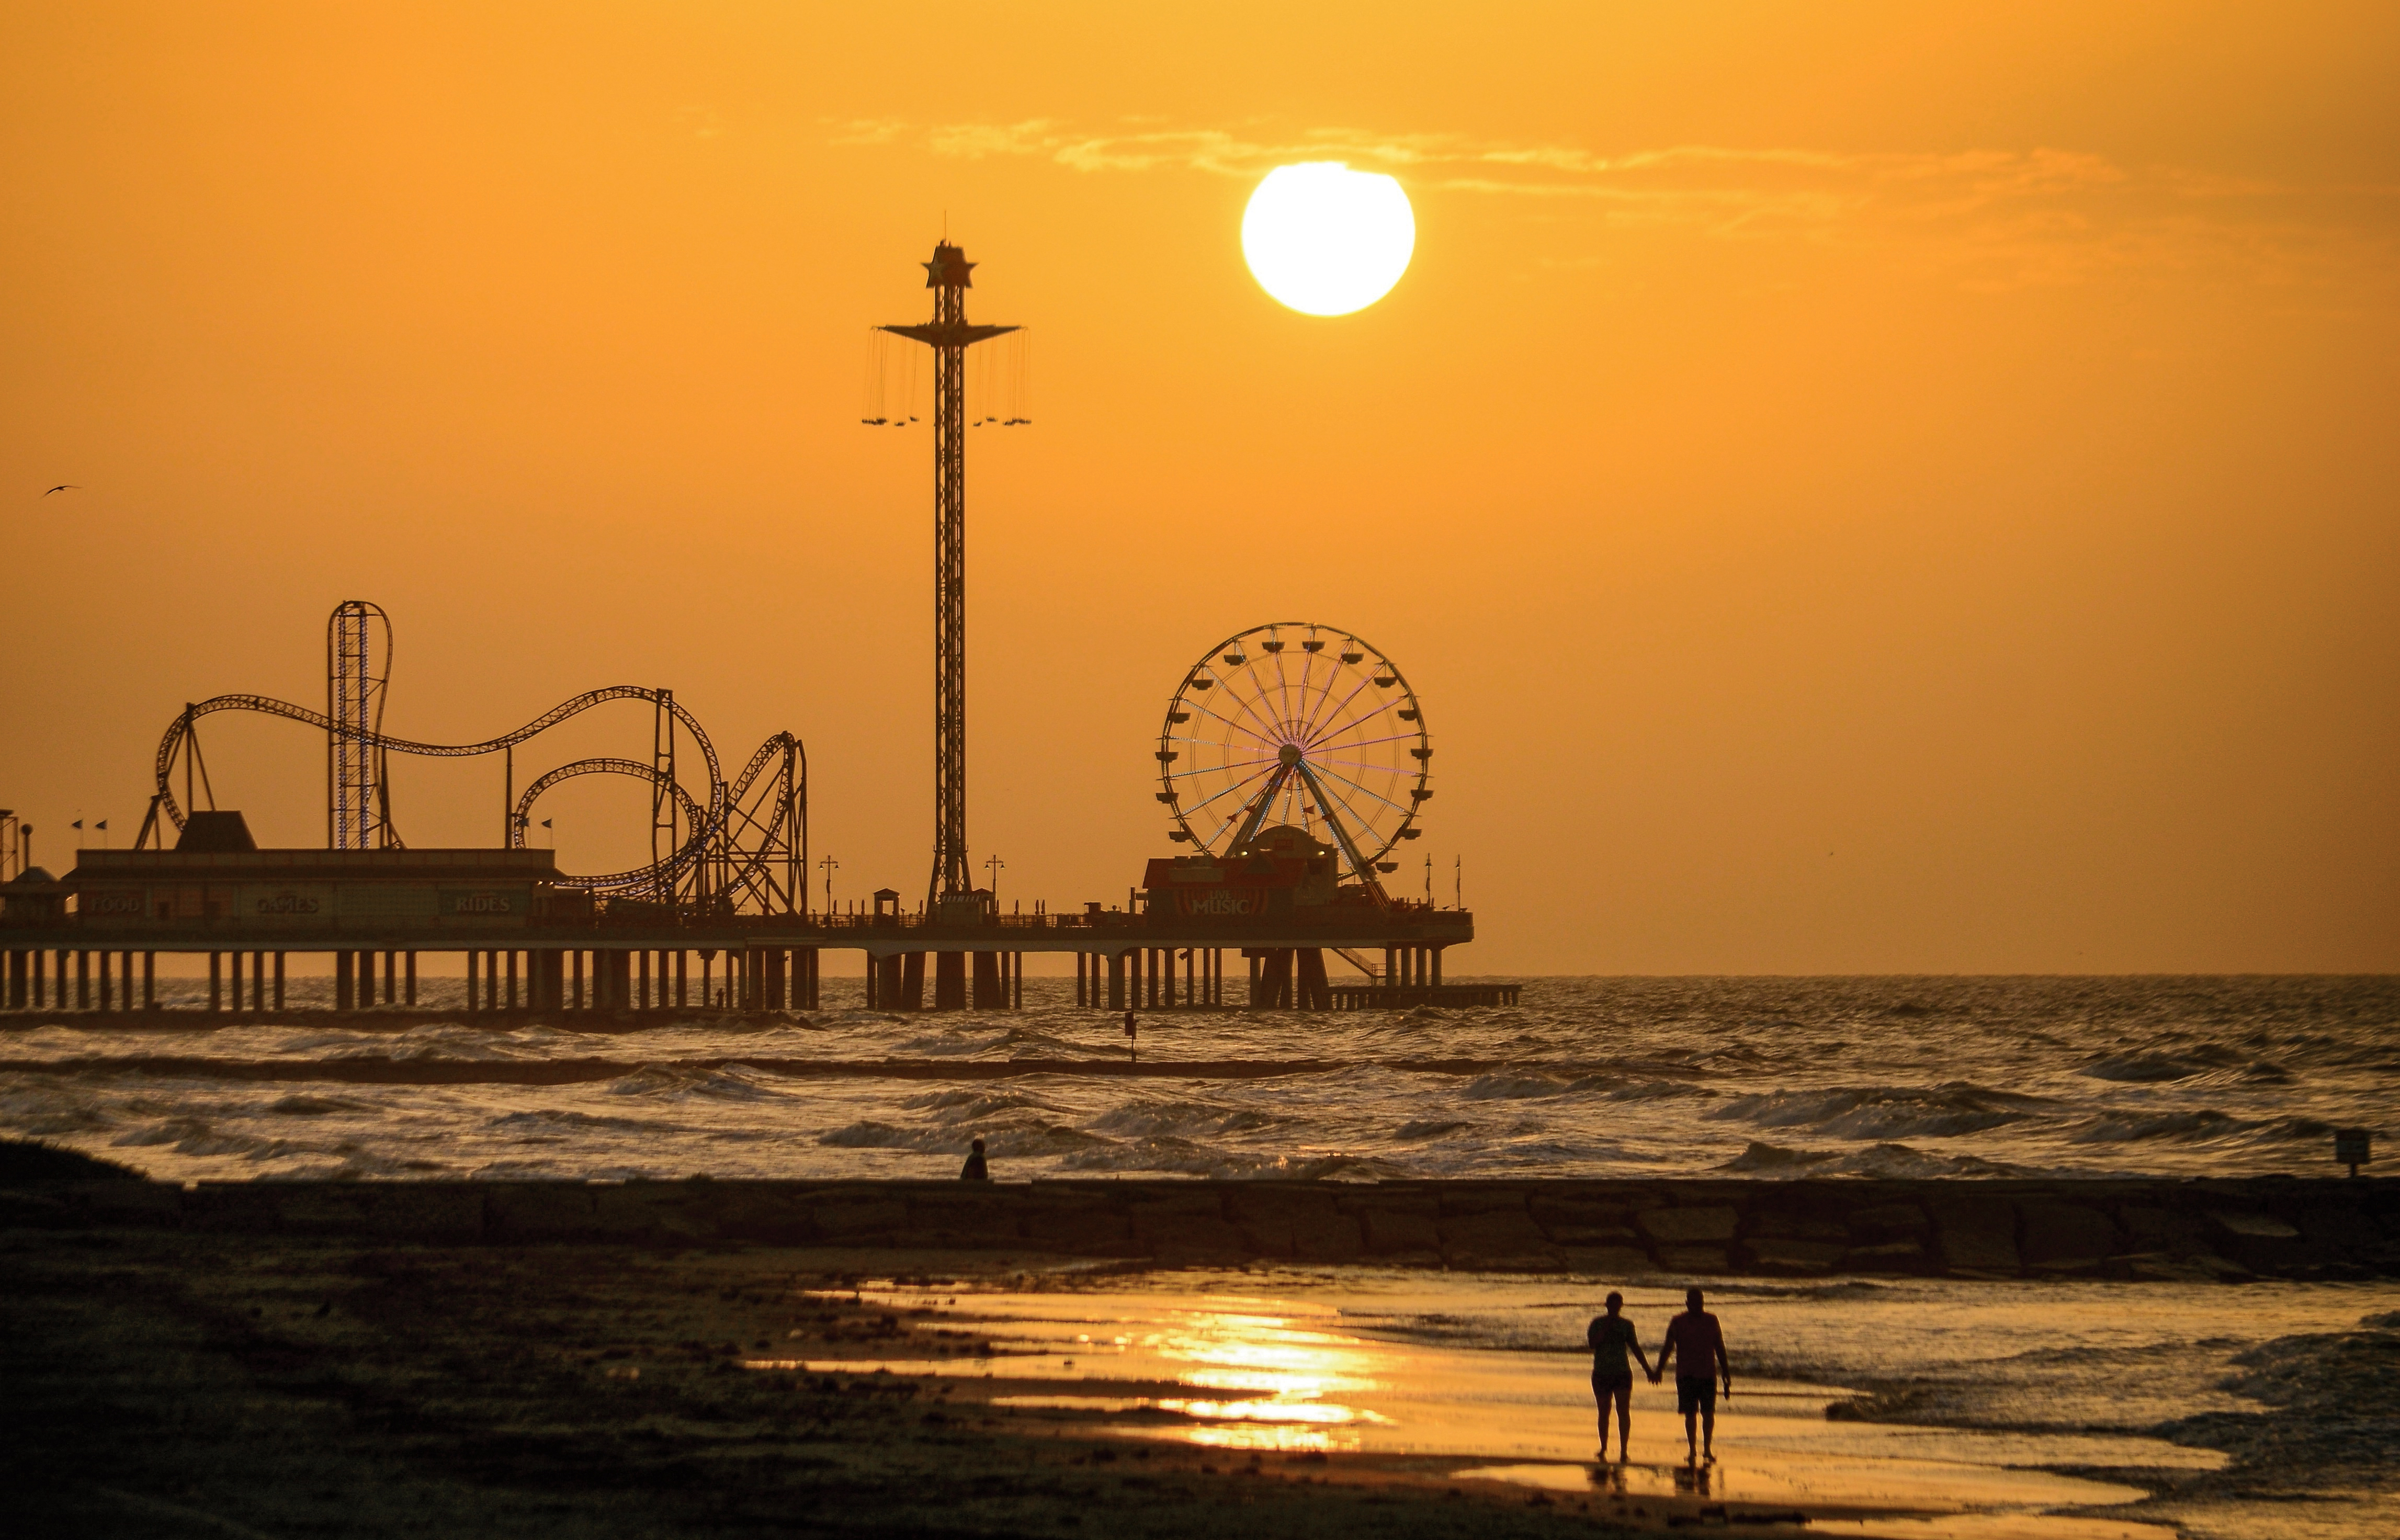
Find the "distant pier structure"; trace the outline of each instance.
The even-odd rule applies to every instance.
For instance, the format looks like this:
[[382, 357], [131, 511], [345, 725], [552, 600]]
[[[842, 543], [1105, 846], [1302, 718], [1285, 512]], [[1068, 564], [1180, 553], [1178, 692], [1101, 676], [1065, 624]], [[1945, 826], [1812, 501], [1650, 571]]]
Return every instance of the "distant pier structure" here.
[[[690, 913], [579, 889], [545, 849], [255, 849], [238, 811], [194, 814], [176, 850], [86, 850], [61, 880], [35, 869], [0, 887], [0, 935], [8, 1011], [148, 1011], [161, 1008], [157, 961], [162, 953], [205, 957], [208, 1012], [284, 1012], [292, 954], [331, 955], [335, 1010], [419, 1007], [421, 961], [432, 953], [463, 959], [469, 1014], [821, 1009], [821, 956], [828, 948], [856, 948], [867, 959], [866, 1004], [883, 1011], [926, 1009], [927, 957], [975, 960], [973, 1008], [1021, 1009], [1026, 957], [1044, 952], [1073, 957], [1077, 1005], [1114, 1011], [1250, 1006], [1301, 1010], [1479, 1002], [1482, 997], [1439, 982], [1441, 951], [1473, 938], [1472, 917], [1462, 910], [1315, 901], [1332, 859], [1323, 847], [1285, 844], [1214, 887], [1224, 904], [1189, 902], [1203, 885], [1159, 861], [1133, 906], [979, 917], [904, 912], [890, 889], [863, 912]], [[1371, 1000], [1330, 985], [1327, 955], [1347, 959], [1371, 976], [1377, 955], [1387, 962]]]
[[[825, 949], [855, 948], [866, 956], [866, 1004], [880, 1010], [1019, 1009], [1028, 955], [1070, 954], [1078, 1006], [1113, 1011], [1247, 1007], [1306, 1011], [1516, 1004], [1516, 985], [1446, 983], [1443, 952], [1475, 937], [1472, 913], [1435, 903], [1429, 861], [1421, 899], [1387, 888], [1434, 793], [1425, 710], [1392, 659], [1347, 629], [1285, 620], [1239, 631], [1200, 657], [1172, 689], [1155, 756], [1171, 853], [1148, 860], [1123, 903], [1007, 914], [973, 879], [967, 825], [965, 432], [1027, 423], [1022, 327], [970, 323], [964, 307], [974, 266], [946, 238], [924, 265], [932, 320], [877, 328], [868, 424], [913, 424], [914, 361], [920, 345], [934, 357], [935, 809], [932, 869], [923, 904], [911, 913], [890, 887], [852, 909], [811, 906], [807, 754], [798, 736], [777, 732], [730, 774], [700, 723], [669, 688], [621, 684], [587, 691], [500, 736], [463, 745], [419, 743], [386, 731], [393, 628], [378, 606], [344, 600], [328, 620], [325, 710], [249, 694], [187, 703], [158, 743], [149, 811], [133, 850], [84, 850], [63, 879], [31, 865], [31, 832], [0, 812], [0, 1001], [9, 1012], [157, 1010], [159, 954], [205, 956], [208, 1011], [284, 1011], [293, 953], [330, 955], [336, 1010], [417, 1008], [424, 956], [460, 958], [470, 1013], [817, 1010]], [[267, 715], [323, 730], [327, 745], [326, 849], [258, 849], [242, 813], [219, 805], [200, 746], [201, 722], [228, 709]], [[591, 773], [636, 778], [650, 793], [648, 860], [620, 872], [571, 874], [526, 839], [538, 798], [564, 781]], [[491, 848], [412, 848], [402, 838], [388, 772], [390, 755], [498, 758], [502, 839]], [[518, 787], [514, 751], [552, 727], [614, 702], [648, 708], [649, 753], [571, 760]], [[970, 361], [980, 359], [982, 401], [970, 414]]]
[[[1300, 1011], [1515, 1004], [1515, 986], [1445, 982], [1443, 952], [1474, 937], [1471, 913], [1386, 893], [1390, 852], [1413, 836], [1431, 784], [1424, 709], [1391, 661], [1350, 633], [1295, 621], [1256, 628], [1223, 642], [1186, 674], [1171, 700], [1159, 751], [1161, 792], [1185, 853], [1152, 858], [1124, 905], [1002, 915], [988, 891], [908, 912], [892, 888], [852, 913], [811, 908], [806, 897], [806, 757], [791, 734], [774, 734], [730, 778], [705, 732], [667, 690], [628, 685], [584, 692], [509, 734], [468, 745], [426, 744], [383, 732], [379, 698], [389, 665], [371, 662], [363, 689], [354, 645], [367, 606], [346, 603], [334, 615], [328, 713], [257, 696], [219, 696], [184, 707], [159, 743], [151, 809], [134, 850], [83, 850], [62, 879], [30, 863], [30, 831], [0, 813], [15, 875], [0, 885], [0, 1000], [10, 1012], [159, 1010], [159, 954], [205, 957], [207, 1011], [271, 1015], [287, 1010], [291, 955], [329, 955], [335, 1010], [419, 1008], [421, 959], [442, 953], [462, 960], [468, 1013], [817, 1010], [824, 950], [852, 947], [866, 955], [866, 1004], [882, 1010], [1021, 1008], [1028, 955], [1070, 954], [1078, 1006], [1114, 1011], [1246, 1006]], [[328, 733], [333, 831], [326, 849], [258, 849], [242, 812], [219, 807], [199, 744], [200, 722], [226, 709], [280, 715]], [[572, 875], [524, 838], [539, 797], [562, 780], [593, 772], [645, 779], [665, 809], [652, 862], [621, 872]], [[507, 842], [488, 848], [410, 848], [400, 838], [379, 755], [502, 756]], [[515, 791], [511, 750], [550, 726], [615, 701], [648, 708], [654, 757], [572, 760]], [[1332, 965], [1354, 968], [1365, 982], [1334, 984]]]

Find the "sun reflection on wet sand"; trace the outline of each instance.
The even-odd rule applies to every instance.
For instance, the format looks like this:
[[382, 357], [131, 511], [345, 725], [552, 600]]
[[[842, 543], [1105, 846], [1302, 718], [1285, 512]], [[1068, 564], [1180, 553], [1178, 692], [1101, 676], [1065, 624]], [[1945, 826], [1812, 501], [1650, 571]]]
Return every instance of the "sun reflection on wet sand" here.
[[[1737, 1353], [1771, 1343], [1815, 1342], [1834, 1361], [1914, 1364], [1930, 1373], [1955, 1372], [1995, 1426], [1943, 1426], [1827, 1418], [1828, 1406], [1858, 1397], [1857, 1386], [1743, 1373], [1718, 1412], [1716, 1464], [1688, 1465], [1670, 1386], [1635, 1385], [1634, 1459], [1596, 1465], [1587, 1358], [1558, 1347], [1577, 1338], [1589, 1303], [1572, 1282], [1353, 1273], [1154, 1275], [1136, 1281], [1085, 1280], [1076, 1290], [867, 1286], [856, 1297], [904, 1312], [929, 1356], [874, 1359], [754, 1360], [754, 1367], [987, 1381], [993, 1406], [1085, 1415], [1121, 1436], [1224, 1450], [1451, 1458], [1458, 1479], [1505, 1482], [1608, 1502], [1651, 1499], [1807, 1509], [1818, 1532], [1921, 1540], [2172, 1540], [2172, 1530], [2107, 1514], [2148, 1493], [2106, 1473], [2217, 1470], [2226, 1457], [2135, 1431], [2208, 1397], [2204, 1355], [2168, 1388], [2106, 1368], [2052, 1382], [2008, 1367], [2072, 1352], [2139, 1353], [2194, 1342], [2233, 1305], [2211, 1290], [2148, 1289], [2136, 1312], [2129, 1296], [1952, 1285], [1729, 1290]], [[1664, 1329], [1670, 1291], [1630, 1289], [1645, 1340]], [[2252, 1292], [2269, 1316], [2331, 1306]], [[2003, 1403], [2034, 1411], [2019, 1427], [2000, 1425]]]

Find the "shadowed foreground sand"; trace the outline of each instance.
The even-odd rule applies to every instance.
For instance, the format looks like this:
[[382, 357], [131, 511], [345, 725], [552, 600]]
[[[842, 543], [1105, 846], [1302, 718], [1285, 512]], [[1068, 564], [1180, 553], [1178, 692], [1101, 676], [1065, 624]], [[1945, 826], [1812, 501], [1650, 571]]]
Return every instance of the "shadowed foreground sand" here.
[[[1720, 1506], [1697, 1498], [1624, 1503], [1452, 1478], [1476, 1459], [1228, 1451], [1100, 1436], [1074, 1413], [990, 1407], [993, 1383], [867, 1374], [755, 1372], [735, 1366], [763, 1347], [820, 1362], [887, 1353], [902, 1326], [882, 1308], [805, 1292], [843, 1275], [839, 1255], [762, 1249], [716, 1253], [570, 1247], [452, 1248], [136, 1232], [14, 1231], [0, 1250], [0, 1288], [13, 1303], [1, 1359], [16, 1429], [3, 1454], [20, 1533], [52, 1535], [580, 1535], [771, 1533], [1343, 1536], [1545, 1534], [1654, 1527]], [[944, 1274], [1039, 1266], [1040, 1259], [994, 1257], [964, 1271], [955, 1255], [939, 1259]], [[932, 1260], [883, 1253], [885, 1267]]]
[[[1495, 1262], [1538, 1277], [1587, 1261], [1703, 1263], [1693, 1272], [1819, 1274], [1835, 1259], [2028, 1288], [2016, 1279], [2169, 1275], [2189, 1284], [2277, 1271], [2357, 1278], [2389, 1267], [2389, 1184], [2270, 1182], [2170, 1184], [1071, 1183], [963, 1190], [960, 1184], [633, 1183], [153, 1184], [75, 1153], [12, 1142], [0, 1150], [0, 1292], [10, 1303], [0, 1356], [15, 1432], [0, 1457], [29, 1533], [185, 1535], [670, 1535], [689, 1533], [1398, 1536], [1720, 1528], [1752, 1531], [1913, 1533], [1898, 1517], [2128, 1503], [2139, 1491], [1995, 1489], [1979, 1495], [1841, 1448], [1745, 1438], [1713, 1486], [1651, 1467], [1594, 1479], [1575, 1451], [1473, 1411], [1531, 1404], [1516, 1383], [1402, 1418], [1406, 1439], [1293, 1440], [1235, 1430], [1219, 1385], [1171, 1355], [1098, 1383], [1076, 1371], [1072, 1336], [1044, 1350], [977, 1339], [1044, 1290], [1122, 1286], [1179, 1263], [1249, 1266], [1327, 1248], [1394, 1276]], [[2166, 1532], [2094, 1514], [2025, 1529], [2061, 1539]], [[1484, 1369], [1417, 1360], [1398, 1380], [1470, 1379]], [[1676, 1428], [1653, 1416], [1641, 1458], [1673, 1459]], [[1970, 1517], [1961, 1534], [2016, 1534]], [[1161, 1274], [1152, 1292], [1202, 1287]]]

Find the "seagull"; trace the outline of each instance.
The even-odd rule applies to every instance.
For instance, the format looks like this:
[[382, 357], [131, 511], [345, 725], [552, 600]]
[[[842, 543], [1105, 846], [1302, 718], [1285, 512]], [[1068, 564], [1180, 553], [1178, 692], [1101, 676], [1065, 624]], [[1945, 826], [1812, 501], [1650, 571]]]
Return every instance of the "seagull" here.
[[42, 495], [46, 497], [53, 494], [58, 491], [63, 490], [83, 489], [78, 485], [72, 484], [62, 484], [48, 489]]

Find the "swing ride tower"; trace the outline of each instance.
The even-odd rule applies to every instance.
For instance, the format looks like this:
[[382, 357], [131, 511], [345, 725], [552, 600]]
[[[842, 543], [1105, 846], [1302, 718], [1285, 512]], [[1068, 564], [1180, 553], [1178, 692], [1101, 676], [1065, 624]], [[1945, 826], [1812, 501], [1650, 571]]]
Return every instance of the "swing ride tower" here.
[[[933, 320], [923, 324], [883, 326], [880, 330], [931, 348], [935, 358], [934, 437], [935, 496], [934, 542], [935, 792], [934, 840], [927, 905], [929, 916], [975, 901], [967, 833], [966, 562], [964, 481], [967, 349], [977, 344], [1019, 329], [1013, 325], [973, 325], [966, 320], [964, 299], [973, 268], [961, 248], [943, 240], [924, 266], [934, 300]], [[937, 981], [937, 997], [951, 983], [946, 976]]]

